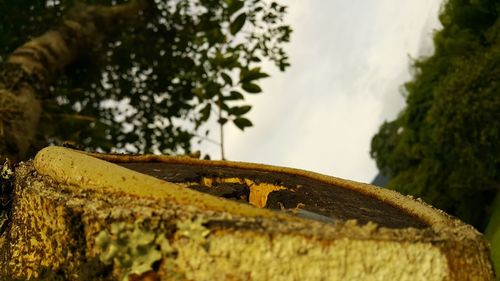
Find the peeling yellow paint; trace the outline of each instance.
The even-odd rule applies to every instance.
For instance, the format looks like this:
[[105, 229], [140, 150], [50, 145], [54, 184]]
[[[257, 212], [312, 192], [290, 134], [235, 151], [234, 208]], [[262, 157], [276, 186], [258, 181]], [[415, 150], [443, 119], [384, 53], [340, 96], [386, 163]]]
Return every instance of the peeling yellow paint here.
[[211, 187], [213, 186], [213, 178], [203, 177], [202, 177], [200, 181], [200, 183], [202, 186]]
[[249, 202], [254, 206], [261, 208], [265, 207], [267, 203], [268, 196], [271, 192], [286, 189], [286, 188], [282, 186], [265, 183], [256, 183], [246, 178], [245, 181], [250, 190]]
[[228, 178], [214, 177], [202, 177], [200, 181], [200, 184], [204, 186], [211, 187], [213, 187], [214, 183], [219, 184], [224, 183], [228, 183], [245, 184], [245, 179], [243, 179], [235, 177]]
[[232, 183], [243, 184], [247, 186], [250, 190], [249, 203], [255, 207], [262, 208], [266, 207], [268, 197], [271, 192], [281, 190], [286, 190], [287, 188], [280, 185], [276, 185], [268, 183], [257, 183], [247, 178], [239, 178], [235, 177], [227, 178], [213, 177], [215, 178], [205, 177], [200, 178], [200, 184], [207, 187], [213, 187], [214, 182], [218, 184], [225, 183]]

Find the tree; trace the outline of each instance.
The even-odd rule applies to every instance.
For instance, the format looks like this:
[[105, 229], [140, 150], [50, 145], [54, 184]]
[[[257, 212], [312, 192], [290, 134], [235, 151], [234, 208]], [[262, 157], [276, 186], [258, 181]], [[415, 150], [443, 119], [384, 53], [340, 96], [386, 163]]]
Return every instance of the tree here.
[[406, 107], [394, 121], [384, 123], [372, 140], [371, 153], [382, 173], [390, 177], [389, 187], [404, 193], [415, 195], [483, 230], [489, 217], [492, 200], [500, 188], [500, 133], [500, 81], [500, 22], [499, 18], [500, 8], [498, 1], [486, 0], [473, 1], [459, 0], [450, 0], [445, 3], [440, 18], [443, 28], [434, 35], [435, 52], [432, 56], [415, 61], [413, 68], [414, 72], [413, 80], [405, 84]]
[[264, 60], [272, 60], [282, 71], [290, 65], [282, 45], [290, 40], [291, 27], [283, 23], [287, 8], [275, 2], [230, 0], [149, 1], [99, 1], [100, 6], [93, 1], [83, 4], [72, 1], [8, 1], [0, 2], [1, 15], [0, 22], [0, 155], [23, 159], [47, 144], [60, 144], [64, 141], [73, 141], [90, 149], [108, 151], [112, 149], [135, 152], [186, 153], [190, 151], [192, 141], [209, 134], [201, 127], [215, 115], [222, 127], [229, 120], [242, 130], [253, 125], [244, 115], [252, 108], [244, 102], [245, 95], [262, 92], [257, 81], [268, 76], [260, 67]]

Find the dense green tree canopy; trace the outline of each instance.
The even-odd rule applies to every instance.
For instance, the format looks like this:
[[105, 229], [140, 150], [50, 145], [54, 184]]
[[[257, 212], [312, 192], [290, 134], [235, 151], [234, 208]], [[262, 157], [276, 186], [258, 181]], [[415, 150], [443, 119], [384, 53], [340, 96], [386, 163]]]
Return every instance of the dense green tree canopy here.
[[404, 193], [415, 195], [483, 229], [488, 218], [491, 201], [500, 188], [500, 76], [500, 2], [493, 0], [450, 0], [445, 2], [440, 18], [443, 28], [434, 35], [435, 53], [431, 56], [414, 61], [414, 79], [405, 84], [404, 90], [407, 106], [394, 121], [384, 123], [372, 140], [371, 154], [382, 173], [390, 177], [389, 187]]
[[[67, 69], [49, 90], [40, 95], [43, 107], [43, 113], [37, 136], [37, 146], [66, 141], [73, 141], [89, 148], [108, 150], [115, 148], [136, 152], [189, 152], [192, 142], [207, 133], [199, 127], [215, 115], [222, 125], [228, 121], [242, 129], [253, 125], [244, 115], [252, 108], [244, 100], [245, 95], [262, 92], [257, 80], [268, 76], [261, 68], [263, 61], [271, 61], [282, 71], [290, 64], [282, 46], [289, 41], [291, 30], [284, 22], [286, 7], [272, 1], [212, 0], [161, 1], [151, 0], [137, 22], [117, 22], [121, 27], [114, 34], [107, 34], [102, 43], [86, 53], [80, 61]], [[30, 39], [43, 33], [55, 26], [69, 13], [77, 13], [89, 5], [114, 5], [126, 2], [106, 0], [99, 1], [87, 0], [84, 4], [70, 0], [47, 0], [39, 1], [17, 0], [0, 1], [0, 64], [15, 49]]]

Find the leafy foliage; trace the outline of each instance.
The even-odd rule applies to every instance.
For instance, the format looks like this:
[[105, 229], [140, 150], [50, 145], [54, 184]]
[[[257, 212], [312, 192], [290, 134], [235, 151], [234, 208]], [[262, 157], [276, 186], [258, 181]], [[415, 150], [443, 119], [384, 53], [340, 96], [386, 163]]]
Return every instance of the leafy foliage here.
[[[241, 130], [252, 125], [244, 116], [251, 108], [244, 102], [245, 94], [262, 92], [257, 81], [268, 76], [259, 66], [265, 60], [270, 60], [282, 71], [289, 67], [288, 58], [282, 46], [290, 39], [291, 28], [284, 23], [285, 7], [275, 2], [255, 0], [250, 1], [234, 0], [205, 0], [167, 1], [151, 0], [147, 10], [143, 13], [137, 23], [123, 25], [125, 29], [110, 35], [98, 50], [91, 50], [77, 63], [69, 68], [50, 90], [50, 94], [41, 96], [44, 111], [38, 136], [39, 146], [71, 140], [86, 147], [107, 151], [113, 148], [133, 152], [187, 153], [204, 123], [209, 122], [211, 116], [218, 116], [221, 124], [230, 119]], [[52, 0], [42, 1], [8, 0], [0, 2], [0, 62], [4, 61], [10, 52], [31, 38], [45, 32], [60, 22], [69, 9], [77, 4], [73, 0], [61, 1]], [[125, 1], [98, 0], [88, 0], [86, 4], [114, 5]]]
[[372, 140], [371, 153], [382, 173], [391, 177], [389, 187], [404, 193], [418, 196], [438, 207], [482, 229], [487, 221], [492, 199], [500, 188], [500, 133], [500, 73], [500, 5], [498, 1], [484, 0], [473, 1], [461, 0], [448, 0], [439, 18], [444, 28], [436, 33], [434, 38], [435, 52], [432, 56], [418, 60], [414, 64], [414, 79], [405, 84], [405, 91], [407, 106], [394, 121], [384, 123]]

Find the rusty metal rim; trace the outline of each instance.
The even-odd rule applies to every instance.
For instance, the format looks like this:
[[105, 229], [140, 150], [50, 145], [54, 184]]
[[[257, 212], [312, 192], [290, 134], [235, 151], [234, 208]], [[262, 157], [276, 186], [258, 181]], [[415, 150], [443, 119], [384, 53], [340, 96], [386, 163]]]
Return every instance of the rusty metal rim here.
[[[394, 191], [388, 189], [380, 188], [367, 184], [325, 175], [298, 169], [251, 163], [227, 161], [201, 160], [183, 156], [149, 155], [132, 155], [91, 153], [60, 147], [52, 146], [44, 149], [39, 152], [35, 158], [35, 166], [40, 173], [57, 177], [56, 167], [48, 168], [50, 166], [56, 165], [62, 158], [66, 158], [66, 163], [81, 163], [80, 158], [84, 155], [114, 163], [127, 162], [159, 162], [192, 165], [202, 165], [224, 167], [280, 173], [304, 177], [358, 192], [377, 199], [396, 207], [428, 224], [432, 228], [440, 229], [450, 227], [458, 227], [466, 224], [421, 201], [400, 194]], [[264, 210], [258, 210], [259, 215], [269, 216], [271, 212]], [[68, 175], [61, 175], [60, 179], [63, 182], [68, 179]], [[256, 213], [254, 211], [246, 210], [244, 215], [251, 215]], [[51, 158], [51, 161], [41, 160], [47, 157]], [[137, 173], [143, 177], [149, 177], [149, 176]], [[476, 236], [476, 233], [471, 233], [472, 236]], [[189, 196], [197, 196], [190, 193]], [[154, 179], [155, 181], [160, 182], [160, 180]], [[228, 204], [225, 200], [223, 204]], [[95, 172], [103, 172], [99, 170]], [[255, 210], [257, 208], [250, 207]]]
[[455, 226], [464, 225], [461, 221], [448, 215], [442, 211], [435, 208], [418, 199], [403, 195], [395, 191], [378, 187], [368, 184], [358, 182], [298, 169], [261, 164], [231, 161], [209, 160], [202, 160], [184, 156], [150, 155], [103, 154], [78, 151], [87, 155], [107, 161], [115, 163], [128, 162], [157, 162], [177, 164], [196, 165], [201, 165], [242, 169], [281, 173], [303, 177], [355, 191], [382, 201], [395, 207], [421, 220], [433, 228], [451, 227]]

